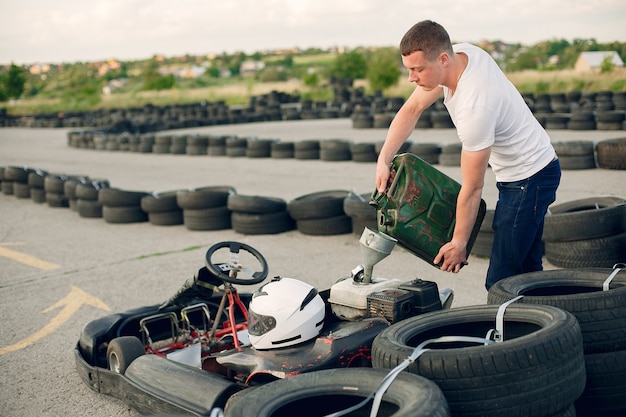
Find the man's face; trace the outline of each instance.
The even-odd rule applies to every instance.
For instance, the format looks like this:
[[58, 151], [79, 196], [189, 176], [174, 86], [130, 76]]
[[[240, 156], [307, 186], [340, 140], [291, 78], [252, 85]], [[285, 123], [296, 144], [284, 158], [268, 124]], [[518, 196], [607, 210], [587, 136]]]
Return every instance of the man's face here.
[[430, 61], [426, 59], [426, 57], [423, 51], [416, 51], [407, 56], [402, 56], [403, 65], [407, 68], [409, 72], [408, 81], [417, 85], [426, 91], [429, 91], [439, 86], [442, 81], [442, 71], [441, 60]]

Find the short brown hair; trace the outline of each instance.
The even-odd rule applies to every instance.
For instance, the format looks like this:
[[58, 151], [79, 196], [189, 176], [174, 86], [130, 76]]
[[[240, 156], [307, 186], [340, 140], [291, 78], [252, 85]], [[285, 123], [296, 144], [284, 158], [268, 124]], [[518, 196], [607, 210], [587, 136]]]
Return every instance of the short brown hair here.
[[400, 45], [400, 52], [404, 57], [416, 51], [422, 51], [428, 60], [436, 60], [441, 52], [453, 53], [452, 46], [448, 33], [440, 24], [430, 20], [424, 20], [416, 24], [407, 31], [401, 40]]

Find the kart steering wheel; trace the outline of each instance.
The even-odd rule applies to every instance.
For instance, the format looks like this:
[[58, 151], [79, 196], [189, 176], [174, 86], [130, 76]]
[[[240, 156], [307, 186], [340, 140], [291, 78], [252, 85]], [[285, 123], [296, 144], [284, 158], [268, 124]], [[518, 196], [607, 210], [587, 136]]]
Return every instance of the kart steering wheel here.
[[[268, 276], [268, 266], [264, 257], [255, 249], [250, 246], [243, 243], [231, 241], [224, 241], [216, 244], [210, 247], [206, 254], [206, 265], [208, 270], [221, 280], [232, 284], [251, 285], [262, 282]], [[261, 271], [256, 271], [240, 263], [239, 253], [242, 250], [254, 256], [261, 266]], [[212, 258], [217, 250], [228, 247], [230, 251], [230, 256], [228, 262], [220, 263], [215, 263]], [[237, 277], [241, 274], [244, 274], [248, 277]]]

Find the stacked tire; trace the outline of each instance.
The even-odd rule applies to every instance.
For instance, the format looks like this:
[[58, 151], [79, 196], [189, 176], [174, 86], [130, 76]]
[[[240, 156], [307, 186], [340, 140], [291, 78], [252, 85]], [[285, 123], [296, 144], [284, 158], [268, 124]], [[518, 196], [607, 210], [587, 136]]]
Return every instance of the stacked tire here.
[[312, 235], [332, 235], [352, 233], [352, 223], [351, 219], [344, 211], [343, 206], [345, 198], [349, 195], [349, 191], [339, 190], [329, 190], [304, 195], [291, 200], [288, 204], [288, 210], [291, 217], [295, 220], [297, 229], [303, 234]]
[[143, 197], [150, 195], [148, 192], [123, 190], [116, 188], [102, 188], [98, 194], [98, 201], [102, 206], [102, 216], [107, 223], [131, 223], [144, 222], [148, 221], [148, 215], [141, 207], [141, 201]]
[[183, 210], [183, 223], [188, 230], [200, 231], [205, 230], [222, 230], [231, 228], [231, 214], [227, 206], [228, 196], [235, 193], [235, 188], [228, 186], [209, 186], [194, 189], [177, 191], [176, 196], [177, 205]]
[[32, 201], [36, 203], [43, 203], [46, 201], [44, 185], [44, 178], [49, 174], [45, 171], [36, 169], [28, 174], [28, 185], [30, 189], [30, 196]]
[[460, 166], [461, 160], [462, 145], [459, 143], [454, 143], [452, 144], [444, 145], [441, 150], [439, 157], [439, 164], [443, 166]]
[[69, 207], [69, 202], [64, 193], [64, 182], [70, 178], [66, 174], [54, 175], [51, 174], [44, 177], [44, 188], [46, 201], [49, 207]]
[[[393, 369], [415, 352], [416, 348], [423, 344], [426, 350], [407, 366], [406, 371], [419, 375], [435, 382], [443, 392], [453, 416], [477, 416], [490, 417], [511, 416], [542, 417], [572, 415], [574, 403], [585, 389], [585, 367], [581, 329], [575, 317], [567, 311], [551, 306], [514, 303], [506, 307], [502, 320], [502, 341], [489, 344], [481, 343], [497, 326], [497, 317], [501, 306], [491, 305], [469, 306], [431, 312], [396, 322], [377, 335], [372, 344], [372, 364], [374, 368]], [[471, 337], [477, 339], [468, 341], [460, 337]]]
[[543, 238], [545, 246], [545, 256], [550, 263], [556, 266], [566, 268], [605, 267], [609, 268], [618, 263], [626, 262], [626, 199], [615, 197], [593, 197], [564, 203], [550, 207], [549, 212], [545, 218]]
[[324, 161], [348, 161], [352, 159], [351, 151], [350, 150], [351, 142], [346, 140], [338, 139], [328, 139], [320, 142], [320, 159]]
[[553, 144], [555, 150], [559, 158], [560, 165], [562, 169], [567, 170], [594, 169], [596, 165], [594, 149], [594, 145], [592, 141], [571, 141], [569, 142], [558, 142]]
[[84, 183], [90, 180], [88, 177], [72, 176], [65, 181], [63, 185], [63, 190], [64, 194], [67, 199], [69, 207], [72, 211], [77, 211], [77, 202], [78, 198], [76, 195], [76, 188], [79, 183]]
[[294, 143], [294, 158], [298, 160], [315, 160], [320, 159], [320, 140], [308, 139], [310, 140], [305, 140]]
[[3, 184], [7, 184], [7, 192], [4, 194], [11, 194], [18, 198], [26, 199], [31, 198], [29, 185], [28, 184], [28, 178], [33, 169], [23, 166], [9, 166], [5, 167]]
[[141, 209], [148, 214], [148, 220], [151, 224], [163, 226], [182, 225], [183, 223], [183, 210], [178, 206], [177, 199], [177, 191], [166, 191], [168, 192], [154, 193], [142, 197], [140, 203]]
[[79, 183], [75, 186], [76, 207], [77, 211], [80, 217], [89, 218], [103, 218], [103, 213], [102, 205], [98, 200], [98, 195], [101, 190], [110, 186], [109, 182], [106, 180], [93, 180]]
[[375, 162], [377, 159], [377, 155], [374, 143], [350, 143], [349, 148], [352, 160], [356, 162]]
[[415, 155], [429, 164], [434, 165], [439, 163], [439, 156], [441, 152], [441, 148], [438, 144], [430, 143], [412, 143], [409, 148], [409, 152]]
[[494, 304], [500, 304], [520, 295], [524, 296], [516, 303], [553, 306], [568, 311], [576, 317], [581, 329], [586, 370], [586, 388], [575, 404], [578, 417], [626, 415], [626, 270], [606, 268], [582, 268], [542, 271], [517, 275], [497, 282], [489, 289], [488, 302]]
[[259, 196], [252, 196], [236, 194], [229, 194], [227, 202], [227, 207], [231, 213], [231, 219], [232, 229], [237, 232], [243, 234], [275, 234], [293, 230], [295, 226], [293, 221], [287, 209], [287, 204], [285, 200], [278, 198]]
[[345, 198], [343, 204], [343, 209], [346, 215], [350, 217], [352, 225], [352, 230], [355, 235], [360, 236], [363, 231], [366, 227], [377, 230], [378, 226], [377, 221], [377, 211], [375, 207], [369, 204], [371, 194], [358, 194], [351, 191]]

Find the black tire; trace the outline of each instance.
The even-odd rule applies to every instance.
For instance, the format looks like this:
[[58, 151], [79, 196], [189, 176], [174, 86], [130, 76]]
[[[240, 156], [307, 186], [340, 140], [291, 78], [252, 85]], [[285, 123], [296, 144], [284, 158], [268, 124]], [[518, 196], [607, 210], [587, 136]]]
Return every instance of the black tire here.
[[345, 140], [333, 139], [328, 139], [320, 142], [320, 159], [324, 161], [347, 161], [353, 159], [350, 151], [350, 142]]
[[626, 415], [626, 349], [617, 351], [585, 355], [587, 382], [585, 390], [581, 396], [575, 403], [578, 417], [613, 416]]
[[36, 203], [42, 203], [46, 202], [46, 195], [45, 191], [41, 188], [31, 188], [30, 191], [31, 200]]
[[[45, 191], [45, 196], [46, 202], [49, 207], [62, 208], [69, 207], [69, 202], [63, 193], [51, 192]], [[15, 183], [15, 185], [19, 183]]]
[[626, 270], [619, 272], [614, 278], [608, 291], [603, 291], [603, 283], [614, 271], [608, 267], [597, 269], [569, 269], [533, 272], [514, 276], [496, 282], [490, 289], [488, 295], [488, 304], [501, 304], [520, 295], [525, 296], [517, 303], [549, 305], [568, 311], [576, 317], [580, 325], [585, 353], [595, 353], [626, 349]]
[[228, 186], [209, 186], [188, 190], [181, 190], [177, 191], [177, 203], [180, 208], [192, 210], [226, 206], [229, 195], [235, 193], [235, 188]]
[[333, 190], [329, 191], [323, 191], [304, 195], [291, 200], [288, 204], [288, 210], [292, 218], [296, 220], [306, 220], [333, 217], [345, 214], [343, 210], [343, 201], [349, 195], [349, 191], [341, 190]]
[[227, 204], [228, 209], [235, 212], [255, 213], [259, 214], [280, 212], [286, 210], [287, 204], [285, 200], [279, 198], [259, 196], [255, 196], [235, 194], [228, 195]]
[[438, 159], [438, 163], [443, 166], [460, 166], [461, 160], [461, 155], [459, 154], [447, 154], [443, 153], [439, 155]]
[[151, 224], [156, 225], [163, 226], [182, 225], [184, 222], [182, 209], [177, 209], [179, 210], [160, 212], [148, 212], [148, 220]]
[[369, 204], [371, 193], [362, 194], [358, 194], [351, 192], [344, 198], [343, 205], [343, 209], [346, 215], [354, 218], [354, 217], [370, 219], [376, 219], [377, 211], [375, 207]]
[[549, 214], [545, 216], [544, 225], [543, 240], [551, 242], [556, 241], [564, 241], [581, 240], [609, 236], [626, 231], [626, 200], [616, 197], [593, 197], [568, 202], [549, 207]]
[[78, 199], [97, 201], [99, 192], [101, 189], [110, 187], [108, 180], [91, 180], [91, 181], [84, 183], [77, 184], [75, 191], [75, 197]]
[[369, 228], [373, 230], [378, 230], [378, 226], [376, 218], [369, 219], [371, 218], [351, 217], [352, 229], [353, 234], [360, 237], [363, 232], [365, 228]]
[[134, 336], [123, 336], [112, 339], [107, 348], [107, 361], [109, 370], [123, 375], [130, 364], [137, 358], [145, 354], [144, 346], [140, 340]]
[[150, 193], [141, 191], [131, 191], [114, 188], [102, 188], [98, 194], [98, 200], [103, 206], [112, 207], [140, 207], [142, 198], [150, 195]]
[[64, 190], [64, 183], [68, 177], [64, 175], [47, 175], [44, 179], [44, 190], [47, 192], [63, 194]]
[[148, 213], [173, 212], [181, 209], [179, 208], [177, 201], [177, 191], [167, 191], [169, 192], [164, 192], [147, 195], [141, 198], [140, 205], [143, 210]]
[[581, 140], [581, 141], [557, 142], [553, 144], [554, 149], [559, 157], [564, 156], [586, 156], [594, 154], [594, 145], [592, 141]]
[[316, 219], [296, 220], [297, 229], [302, 233], [308, 235], [315, 235], [319, 236], [324, 235], [330, 235], [347, 234], [352, 233], [352, 221], [350, 217], [346, 215], [340, 215], [326, 218]]
[[546, 258], [552, 265], [563, 268], [584, 268], [591, 267], [610, 268], [618, 263], [626, 263], [626, 232], [610, 236], [599, 238], [572, 241], [554, 242], [544, 242]]
[[[583, 392], [585, 383], [584, 357], [580, 328], [573, 314], [551, 306], [514, 304], [507, 307], [504, 317], [504, 341], [488, 345], [463, 343], [441, 343], [431, 347], [407, 367], [408, 371], [432, 380], [441, 388], [448, 401], [452, 414], [458, 416], [503, 416], [507, 415], [540, 417], [552, 415], [570, 406]], [[378, 368], [394, 368], [412, 354], [415, 348], [425, 341], [444, 336], [462, 336], [485, 337], [488, 331], [494, 328], [499, 306], [482, 305], [456, 308], [428, 313], [398, 322], [383, 330], [374, 340], [372, 347], [372, 365]]]
[[96, 200], [79, 199], [76, 200], [76, 210], [80, 217], [89, 218], [103, 218], [103, 212], [102, 205]]
[[285, 159], [294, 158], [294, 142], [273, 142], [271, 145], [271, 157], [278, 159]]
[[559, 156], [560, 167], [564, 170], [572, 170], [595, 169], [596, 167], [595, 155], [591, 154], [592, 155], [576, 156], [569, 156], [565, 155], [563, 156]]
[[185, 227], [189, 230], [223, 230], [231, 228], [231, 211], [225, 206], [202, 209], [183, 209], [183, 219]]
[[626, 137], [614, 139], [606, 140], [597, 143], [596, 148], [596, 152], [599, 168], [610, 169], [626, 170]]
[[102, 206], [102, 216], [107, 223], [127, 223], [148, 222], [148, 214], [142, 210], [140, 206], [120, 206], [119, 207], [107, 206]]
[[31, 198], [31, 188], [27, 183], [15, 182], [17, 181], [13, 182], [13, 188], [14, 194], [16, 198], [22, 198], [27, 199]]
[[35, 171], [29, 173], [28, 176], [28, 182], [27, 180], [28, 185], [32, 188], [38, 188], [43, 189], [44, 187], [44, 179], [48, 174], [47, 172], [39, 170], [33, 170]]
[[[236, 401], [228, 402], [225, 409], [225, 417], [316, 416], [326, 415], [352, 407], [365, 399], [376, 389], [386, 375], [387, 371], [368, 368], [348, 368], [346, 369], [332, 369], [300, 374], [286, 379], [279, 380], [243, 391], [237, 395]], [[378, 415], [398, 417], [442, 417], [450, 415], [446, 400], [438, 387], [432, 382], [418, 376], [401, 372], [390, 385], [382, 398]], [[367, 405], [349, 414], [351, 416], [366, 416], [370, 414], [371, 400]]]
[[276, 234], [286, 232], [295, 228], [294, 222], [287, 211], [283, 210], [278, 212], [268, 213], [256, 213], [232, 212], [231, 217], [232, 229], [238, 233], [251, 235], [254, 234]]
[[33, 169], [27, 167], [21, 166], [6, 166], [4, 173], [4, 180], [11, 181], [26, 184], [28, 183], [28, 178], [30, 173], [33, 172]]

